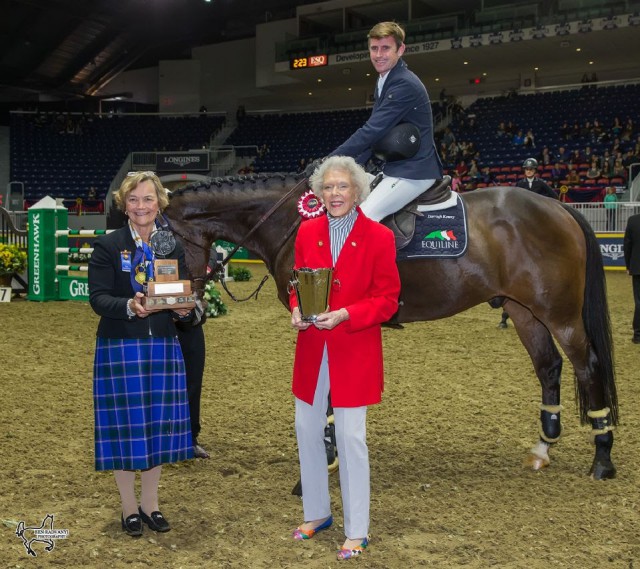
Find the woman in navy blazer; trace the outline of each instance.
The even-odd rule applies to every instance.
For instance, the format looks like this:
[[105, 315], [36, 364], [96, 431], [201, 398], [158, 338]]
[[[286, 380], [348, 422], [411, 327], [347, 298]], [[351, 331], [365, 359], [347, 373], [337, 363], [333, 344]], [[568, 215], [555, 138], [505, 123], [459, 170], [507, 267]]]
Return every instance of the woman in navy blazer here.
[[407, 122], [416, 126], [420, 133], [420, 146], [413, 157], [386, 163], [383, 170], [384, 178], [361, 206], [366, 216], [377, 221], [396, 211], [418, 196], [433, 184], [434, 180], [442, 177], [442, 166], [434, 141], [432, 109], [426, 88], [417, 76], [410, 70], [401, 58], [405, 51], [405, 32], [396, 22], [382, 22], [373, 27], [368, 35], [370, 59], [379, 76], [374, 95], [374, 104], [371, 116], [351, 137], [330, 154], [351, 156], [360, 164], [364, 165], [372, 155], [372, 148], [396, 125]]
[[[90, 305], [99, 316], [94, 363], [95, 470], [113, 470], [122, 503], [121, 526], [131, 536], [142, 536], [143, 521], [151, 530], [163, 532], [170, 531], [170, 525], [159, 510], [158, 489], [162, 464], [193, 458], [193, 452], [183, 356], [176, 335], [175, 319], [191, 319], [191, 313], [188, 309], [148, 312], [142, 302], [144, 283], [153, 277], [154, 254], [149, 244], [157, 215], [168, 203], [167, 192], [153, 172], [140, 172], [127, 176], [115, 196], [116, 203], [129, 219], [124, 228], [97, 239], [89, 265]], [[182, 247], [178, 245], [166, 258], [178, 260], [180, 278], [185, 278], [187, 274]], [[135, 490], [136, 469], [141, 471], [141, 493], [139, 506]]]

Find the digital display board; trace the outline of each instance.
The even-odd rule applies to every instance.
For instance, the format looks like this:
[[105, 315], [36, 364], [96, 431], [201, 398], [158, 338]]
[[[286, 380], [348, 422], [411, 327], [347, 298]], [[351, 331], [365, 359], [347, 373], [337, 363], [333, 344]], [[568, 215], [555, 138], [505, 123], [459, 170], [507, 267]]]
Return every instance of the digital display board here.
[[290, 69], [292, 70], [310, 68], [319, 67], [328, 65], [328, 55], [324, 54], [319, 54], [321, 55], [316, 55], [301, 57], [294, 58], [290, 60]]

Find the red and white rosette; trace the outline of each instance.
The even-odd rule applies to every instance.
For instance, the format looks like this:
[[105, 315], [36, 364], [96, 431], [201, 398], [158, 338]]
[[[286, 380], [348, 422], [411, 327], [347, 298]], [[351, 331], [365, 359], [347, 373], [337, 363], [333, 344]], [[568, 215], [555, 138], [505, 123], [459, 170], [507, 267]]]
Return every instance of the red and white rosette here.
[[302, 195], [297, 204], [299, 215], [305, 219], [311, 219], [323, 215], [326, 211], [324, 206], [313, 192], [310, 190]]

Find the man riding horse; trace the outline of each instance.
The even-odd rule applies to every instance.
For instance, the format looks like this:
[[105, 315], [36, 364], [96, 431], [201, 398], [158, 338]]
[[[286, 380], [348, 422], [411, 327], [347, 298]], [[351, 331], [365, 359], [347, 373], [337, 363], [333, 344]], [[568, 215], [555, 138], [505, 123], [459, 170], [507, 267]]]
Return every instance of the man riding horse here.
[[[435, 180], [442, 177], [442, 167], [434, 141], [432, 112], [429, 98], [426, 88], [417, 76], [409, 70], [402, 58], [406, 47], [404, 43], [405, 32], [396, 22], [381, 22], [374, 26], [368, 34], [370, 59], [379, 76], [374, 94], [374, 106], [368, 121], [329, 155], [352, 156], [359, 164], [364, 165], [372, 157], [374, 148], [400, 123], [408, 123], [416, 127], [420, 135], [416, 137], [419, 145], [412, 156], [388, 162], [384, 166], [382, 179], [361, 206], [366, 216], [376, 221], [380, 220], [403, 207], [433, 185]], [[310, 176], [318, 165], [317, 160], [306, 169], [305, 176]]]

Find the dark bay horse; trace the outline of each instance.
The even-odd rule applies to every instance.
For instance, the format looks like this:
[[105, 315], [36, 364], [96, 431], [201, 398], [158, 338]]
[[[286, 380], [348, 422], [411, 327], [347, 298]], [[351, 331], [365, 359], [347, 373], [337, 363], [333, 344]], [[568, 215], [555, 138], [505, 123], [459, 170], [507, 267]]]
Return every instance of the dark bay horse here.
[[[554, 338], [574, 367], [576, 396], [581, 422], [591, 424], [595, 443], [595, 455], [589, 474], [596, 479], [613, 478], [616, 471], [610, 456], [613, 443], [612, 429], [619, 419], [605, 278], [601, 255], [594, 233], [581, 215], [560, 202], [512, 186], [477, 190], [463, 196], [467, 211], [469, 242], [467, 252], [459, 258], [400, 261], [399, 270], [402, 282], [401, 305], [397, 318], [400, 323], [432, 320], [448, 317], [485, 302], [506, 309], [532, 361], [542, 389], [540, 420], [540, 438], [526, 461], [535, 469], [549, 465], [548, 447], [560, 438], [560, 385], [562, 358], [554, 342]], [[172, 229], [185, 245], [188, 267], [197, 285], [204, 277], [212, 245], [218, 238], [243, 245], [261, 258], [276, 281], [280, 300], [288, 308], [287, 288], [294, 259], [294, 240], [300, 220], [296, 202], [307, 186], [297, 175], [274, 174], [240, 178], [222, 178], [194, 184], [173, 193], [165, 215]]]

